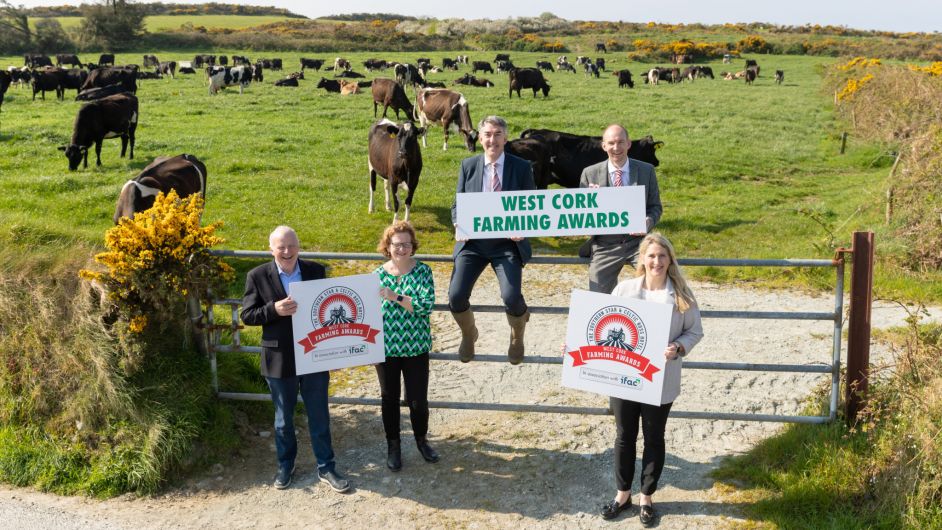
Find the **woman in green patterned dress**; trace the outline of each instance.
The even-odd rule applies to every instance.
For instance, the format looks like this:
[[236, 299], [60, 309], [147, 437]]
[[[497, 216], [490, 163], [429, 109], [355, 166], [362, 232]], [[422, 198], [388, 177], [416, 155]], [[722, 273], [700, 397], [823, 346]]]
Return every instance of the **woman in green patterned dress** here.
[[405, 384], [411, 423], [419, 452], [427, 462], [437, 462], [440, 456], [427, 442], [429, 409], [427, 395], [429, 375], [429, 353], [432, 343], [429, 317], [433, 307], [435, 294], [432, 272], [429, 266], [414, 259], [418, 244], [414, 230], [408, 222], [399, 221], [386, 228], [376, 249], [390, 259], [373, 271], [380, 276], [385, 344], [385, 362], [375, 365], [381, 389], [382, 416], [388, 450], [387, 467], [398, 472], [402, 466], [400, 435], [400, 373]]

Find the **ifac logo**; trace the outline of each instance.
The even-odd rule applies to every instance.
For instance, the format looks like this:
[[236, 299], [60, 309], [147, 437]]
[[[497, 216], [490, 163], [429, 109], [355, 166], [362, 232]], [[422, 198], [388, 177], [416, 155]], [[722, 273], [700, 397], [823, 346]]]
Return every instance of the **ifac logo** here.
[[380, 330], [363, 323], [365, 314], [363, 300], [356, 291], [344, 286], [336, 286], [327, 289], [316, 297], [311, 307], [310, 317], [314, 330], [308, 333], [306, 337], [298, 343], [304, 347], [304, 353], [309, 353], [321, 342], [329, 339], [341, 337], [359, 337], [370, 343], [375, 343], [376, 337]]
[[661, 369], [653, 365], [644, 353], [648, 340], [646, 328], [640, 316], [632, 310], [626, 307], [613, 305], [602, 308], [591, 317], [586, 330], [586, 341], [588, 345], [567, 353], [573, 358], [573, 366], [579, 366], [598, 361], [608, 361], [624, 364], [637, 370], [639, 377], [652, 381], [653, 375]]

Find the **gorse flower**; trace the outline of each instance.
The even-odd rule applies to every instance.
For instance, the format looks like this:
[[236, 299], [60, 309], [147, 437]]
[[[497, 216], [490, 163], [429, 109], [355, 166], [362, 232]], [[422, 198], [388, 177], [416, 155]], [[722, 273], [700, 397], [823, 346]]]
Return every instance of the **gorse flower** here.
[[203, 199], [197, 194], [181, 200], [173, 190], [168, 194], [159, 193], [152, 208], [136, 214], [133, 219], [124, 218], [105, 233], [105, 244], [108, 250], [95, 256], [96, 261], [105, 267], [105, 271], [81, 270], [80, 277], [103, 284], [132, 332], [141, 333], [152, 323], [177, 318], [187, 296], [191, 294], [202, 295], [212, 288], [221, 286], [233, 277], [233, 268], [209, 252], [210, 248], [223, 242], [215, 233], [221, 222], [200, 227]]

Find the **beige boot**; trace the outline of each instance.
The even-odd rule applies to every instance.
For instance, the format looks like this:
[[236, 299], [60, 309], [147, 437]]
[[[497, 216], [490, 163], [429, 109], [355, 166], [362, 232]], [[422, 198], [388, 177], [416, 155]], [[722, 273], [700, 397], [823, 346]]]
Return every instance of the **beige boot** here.
[[529, 309], [523, 315], [515, 316], [507, 314], [507, 319], [511, 328], [511, 337], [508, 352], [509, 362], [514, 365], [520, 364], [523, 360], [524, 354], [524, 331], [530, 315]]
[[479, 336], [475, 323], [473, 312], [470, 309], [460, 313], [452, 312], [451, 314], [460, 328], [462, 333], [462, 339], [459, 348], [459, 357], [460, 361], [465, 363], [469, 362], [474, 358], [475, 348], [475, 342]]

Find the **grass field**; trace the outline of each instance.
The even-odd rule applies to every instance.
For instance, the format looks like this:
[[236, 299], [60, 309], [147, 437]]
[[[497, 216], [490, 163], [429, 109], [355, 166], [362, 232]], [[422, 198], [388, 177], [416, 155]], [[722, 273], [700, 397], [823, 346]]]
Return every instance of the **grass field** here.
[[[67, 245], [72, 241], [98, 243], [111, 222], [115, 198], [122, 184], [157, 156], [191, 152], [208, 165], [208, 203], [204, 221], [224, 220], [228, 248], [264, 250], [271, 227], [283, 223], [297, 227], [306, 250], [372, 252], [378, 235], [393, 216], [381, 210], [368, 216], [367, 131], [373, 120], [370, 94], [342, 97], [314, 88], [320, 75], [312, 71], [299, 89], [273, 87], [279, 73], [267, 71], [265, 83], [251, 85], [243, 95], [232, 89], [210, 97], [203, 74], [140, 82], [140, 121], [135, 160], [119, 159], [119, 140], [105, 142], [102, 167], [70, 172], [58, 146], [68, 143], [78, 105], [71, 91], [64, 102], [31, 100], [29, 89], [10, 88], [4, 105], [0, 130], [0, 222], [12, 242]], [[508, 98], [506, 75], [489, 75], [496, 88], [463, 88], [475, 121], [489, 113], [507, 117], [513, 138], [526, 128], [541, 127], [596, 135], [610, 122], [625, 123], [633, 137], [651, 134], [666, 143], [659, 153], [658, 175], [665, 212], [659, 229], [672, 239], [683, 256], [739, 258], [831, 258], [833, 246], [849, 244], [852, 230], [876, 230], [878, 253], [881, 249], [884, 181], [892, 161], [880, 148], [850, 142], [846, 155], [839, 155], [840, 131], [835, 124], [829, 95], [820, 91], [820, 67], [830, 59], [792, 56], [761, 56], [763, 72], [785, 69], [787, 82], [778, 87], [766, 73], [751, 87], [739, 82], [705, 80], [674, 86], [637, 84], [634, 89], [618, 89], [615, 78], [587, 79], [581, 74], [549, 73], [550, 98]], [[459, 161], [469, 155], [458, 137], [447, 152], [441, 150], [442, 130], [432, 127], [412, 216], [426, 253], [450, 253], [452, 242], [450, 212]], [[899, 272], [887, 257], [876, 271], [877, 296], [942, 300], [942, 285], [937, 275], [918, 278]], [[771, 284], [825, 287], [833, 282], [831, 273], [788, 270], [706, 268], [690, 272], [712, 279], [757, 278]], [[574, 253], [581, 240], [548, 238], [536, 241], [536, 253]], [[360, 53], [348, 55], [359, 72], [367, 56], [414, 62], [412, 54]], [[652, 66], [626, 62], [621, 54], [608, 54], [610, 70], [628, 68], [636, 74]], [[550, 55], [512, 53], [517, 65], [529, 65]], [[282, 57], [290, 72], [297, 68], [299, 54], [265, 53], [267, 57]], [[156, 52], [161, 60], [192, 58], [193, 53]], [[431, 74], [430, 80], [450, 82], [464, 72]], [[118, 63], [140, 63], [140, 55], [118, 55]], [[468, 52], [472, 59], [491, 59], [494, 53]], [[0, 66], [22, 63], [20, 58], [0, 58]], [[434, 53], [432, 59], [438, 65], [443, 53]], [[230, 55], [241, 50], [215, 50]]]
[[[179, 29], [182, 24], [190, 23], [194, 26], [202, 26], [208, 29], [220, 28], [239, 29], [286, 20], [289, 17], [277, 16], [251, 16], [229, 15], [159, 15], [145, 17], [145, 27], [147, 31], [156, 32]], [[67, 29], [79, 26], [84, 17], [55, 17], [63, 27]], [[30, 23], [35, 24], [37, 18], [32, 18]]]

